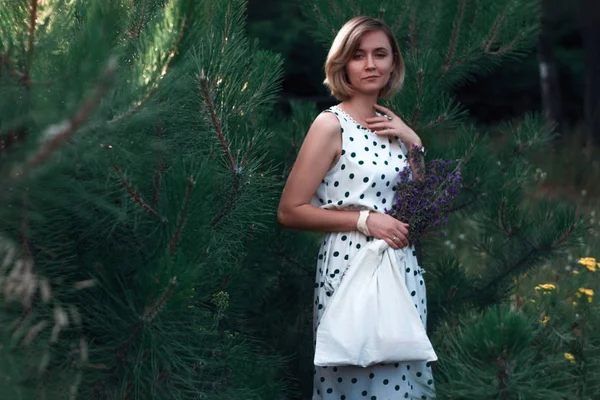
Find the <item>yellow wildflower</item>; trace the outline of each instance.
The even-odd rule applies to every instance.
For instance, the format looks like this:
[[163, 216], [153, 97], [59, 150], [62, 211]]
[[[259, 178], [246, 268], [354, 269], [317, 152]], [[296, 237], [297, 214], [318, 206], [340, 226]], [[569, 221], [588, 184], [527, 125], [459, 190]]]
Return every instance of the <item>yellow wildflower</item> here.
[[540, 323], [545, 324], [550, 320], [550, 317], [546, 315], [547, 316], [542, 317], [544, 318], [540, 320]]
[[[579, 259], [578, 263], [585, 266], [586, 268], [592, 272], [595, 272], [596, 268], [596, 263], [597, 265], [595, 258], [589, 257], [585, 257]], [[599, 266], [600, 268], [600, 264], [599, 262]]]
[[575, 275], [579, 274], [579, 271], [578, 270], [574, 270], [572, 271], [574, 275]]
[[571, 353], [565, 352], [564, 355], [564, 357], [572, 363], [575, 364], [575, 358]]
[[575, 301], [572, 302], [573, 306], [576, 306], [578, 303]]
[[587, 297], [588, 302], [591, 304], [594, 293], [595, 292], [591, 289], [579, 288], [579, 293], [577, 293], [578, 297], [581, 297], [581, 293], [585, 294]]
[[552, 290], [556, 288], [557, 287], [553, 284], [548, 283], [546, 284], [541, 284], [536, 286], [535, 289], [538, 290]]

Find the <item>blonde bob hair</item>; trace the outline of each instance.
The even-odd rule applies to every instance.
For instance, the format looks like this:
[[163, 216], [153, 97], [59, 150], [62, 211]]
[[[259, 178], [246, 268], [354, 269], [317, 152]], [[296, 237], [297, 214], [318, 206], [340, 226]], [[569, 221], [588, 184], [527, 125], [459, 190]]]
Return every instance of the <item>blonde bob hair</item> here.
[[365, 33], [375, 31], [381, 31], [385, 33], [389, 40], [393, 56], [394, 68], [391, 75], [389, 84], [382, 88], [378, 96], [385, 99], [391, 98], [401, 87], [403, 83], [405, 74], [405, 67], [398, 43], [391, 30], [387, 24], [381, 20], [365, 16], [360, 16], [352, 19], [344, 24], [336, 36], [329, 51], [325, 65], [325, 72], [326, 78], [323, 83], [329, 88], [332, 95], [341, 101], [346, 100], [352, 96], [353, 92], [353, 88], [348, 79], [346, 71], [346, 65], [360, 45], [360, 41]]

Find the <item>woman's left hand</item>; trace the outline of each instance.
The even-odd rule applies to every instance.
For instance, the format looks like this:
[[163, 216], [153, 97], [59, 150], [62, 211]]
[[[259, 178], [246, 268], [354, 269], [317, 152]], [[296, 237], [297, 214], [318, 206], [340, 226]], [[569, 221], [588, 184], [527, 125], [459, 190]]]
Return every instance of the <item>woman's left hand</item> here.
[[398, 137], [409, 148], [414, 145], [422, 146], [421, 138], [396, 115], [392, 111], [385, 107], [375, 104], [374, 106], [377, 110], [386, 115], [382, 116], [369, 118], [365, 120], [368, 124], [367, 127], [379, 135], [394, 136]]

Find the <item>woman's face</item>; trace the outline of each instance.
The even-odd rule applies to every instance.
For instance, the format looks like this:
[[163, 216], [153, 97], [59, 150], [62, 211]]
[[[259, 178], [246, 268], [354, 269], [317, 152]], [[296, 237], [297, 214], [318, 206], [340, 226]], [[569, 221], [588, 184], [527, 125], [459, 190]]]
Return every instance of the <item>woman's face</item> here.
[[393, 56], [390, 43], [385, 33], [381, 31], [372, 31], [364, 34], [360, 41], [360, 45], [346, 65], [346, 72], [351, 84], [359, 93], [370, 94], [377, 94], [387, 85], [394, 67]]

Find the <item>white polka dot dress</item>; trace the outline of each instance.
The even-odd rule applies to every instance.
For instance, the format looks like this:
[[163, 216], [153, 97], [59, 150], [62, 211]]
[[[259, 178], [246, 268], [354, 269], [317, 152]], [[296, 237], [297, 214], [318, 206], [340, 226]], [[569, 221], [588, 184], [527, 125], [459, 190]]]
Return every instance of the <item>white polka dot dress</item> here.
[[[359, 124], [336, 105], [326, 111], [336, 114], [342, 129], [342, 151], [339, 161], [327, 173], [312, 199], [312, 205], [330, 209], [367, 208], [377, 212], [384, 212], [392, 207], [394, 196], [393, 190], [399, 171], [407, 165], [406, 149], [400, 140], [378, 135]], [[365, 368], [359, 367], [315, 367], [314, 376], [313, 400], [360, 400], [433, 399], [433, 380], [430, 363], [420, 362], [408, 363], [382, 364]], [[373, 239], [356, 231], [330, 233], [326, 235], [319, 249], [317, 264], [314, 306], [314, 333], [334, 291], [338, 286], [343, 273], [360, 248]], [[427, 306], [423, 270], [417, 265], [415, 253], [413, 248], [408, 256], [415, 257], [412, 268], [404, 270], [406, 284], [424, 325], [426, 325]]]

